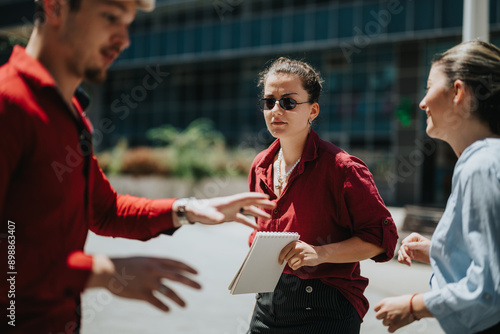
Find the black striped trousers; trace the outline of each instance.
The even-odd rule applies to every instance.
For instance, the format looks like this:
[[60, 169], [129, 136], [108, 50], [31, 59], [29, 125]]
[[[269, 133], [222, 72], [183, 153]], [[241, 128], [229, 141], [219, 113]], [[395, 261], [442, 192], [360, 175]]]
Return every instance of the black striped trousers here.
[[282, 274], [275, 291], [271, 293], [259, 293], [256, 297], [256, 303], [249, 330], [247, 334], [267, 333], [278, 334], [324, 334], [328, 333], [339, 334], [359, 334], [361, 319], [352, 304], [335, 288], [324, 284], [318, 279], [301, 279], [294, 275]]

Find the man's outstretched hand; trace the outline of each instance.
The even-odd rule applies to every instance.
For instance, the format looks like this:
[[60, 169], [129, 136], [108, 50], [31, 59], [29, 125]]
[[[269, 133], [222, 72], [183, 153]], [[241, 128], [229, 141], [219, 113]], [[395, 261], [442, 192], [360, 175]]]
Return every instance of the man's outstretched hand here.
[[188, 276], [197, 274], [196, 270], [189, 266], [181, 262], [169, 259], [149, 257], [111, 258], [104, 256], [98, 255], [93, 258], [92, 274], [87, 284], [87, 288], [96, 287], [101, 287], [106, 288], [117, 296], [145, 301], [166, 312], [169, 311], [169, 307], [161, 301], [154, 295], [154, 291], [158, 291], [183, 308], [187, 304], [180, 298], [175, 291], [168, 287], [162, 280], [166, 279], [177, 282], [196, 289], [201, 289], [200, 285]]
[[[247, 192], [229, 196], [206, 199], [196, 199], [190, 200], [186, 206], [186, 210], [187, 216], [190, 221], [210, 225], [219, 224], [224, 222], [235, 221], [243, 224], [258, 230], [258, 225], [255, 224], [255, 220], [246, 216], [247, 215], [253, 216], [258, 218], [267, 219], [271, 218], [270, 214], [266, 213], [263, 209], [272, 209], [277, 205], [269, 200], [269, 196], [265, 194], [252, 192]], [[176, 218], [174, 214], [174, 225], [179, 226]], [[176, 202], [174, 202], [173, 211], [176, 212]]]

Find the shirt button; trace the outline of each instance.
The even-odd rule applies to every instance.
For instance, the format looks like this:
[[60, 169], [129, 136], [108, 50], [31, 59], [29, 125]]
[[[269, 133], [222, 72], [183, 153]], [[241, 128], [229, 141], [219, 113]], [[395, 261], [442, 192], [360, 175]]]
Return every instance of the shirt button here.
[[387, 220], [386, 218], [384, 221], [384, 225], [385, 223], [387, 225], [389, 222], [388, 218]]
[[307, 293], [312, 293], [313, 289], [311, 286], [307, 286], [305, 289]]
[[312, 308], [310, 307], [306, 307], [307, 312], [308, 311], [312, 310]]
[[487, 293], [486, 293], [483, 295], [484, 299], [488, 300], [492, 297]]
[[274, 214], [278, 214], [279, 212], [279, 210], [278, 209], [274, 209], [273, 212]]

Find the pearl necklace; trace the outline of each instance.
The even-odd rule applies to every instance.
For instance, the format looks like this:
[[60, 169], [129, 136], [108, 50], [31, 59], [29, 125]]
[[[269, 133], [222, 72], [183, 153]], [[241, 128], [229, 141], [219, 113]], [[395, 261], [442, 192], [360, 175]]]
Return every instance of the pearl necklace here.
[[282, 188], [282, 184], [291, 173], [300, 161], [301, 160], [300, 156], [299, 158], [291, 168], [285, 175], [281, 176], [281, 163], [283, 159], [283, 157], [282, 148], [280, 148], [277, 161], [276, 160], [277, 166], [276, 171], [277, 179], [277, 183], [275, 186], [276, 189], [280, 189]]

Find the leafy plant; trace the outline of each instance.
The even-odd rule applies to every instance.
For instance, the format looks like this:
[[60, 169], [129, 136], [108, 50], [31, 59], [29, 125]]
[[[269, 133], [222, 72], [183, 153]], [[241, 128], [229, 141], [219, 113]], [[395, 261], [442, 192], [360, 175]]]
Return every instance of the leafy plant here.
[[118, 143], [111, 151], [107, 151], [97, 154], [97, 159], [102, 170], [107, 174], [113, 175], [121, 173], [121, 167], [123, 159], [128, 147], [127, 141], [123, 139], [118, 142]]
[[216, 175], [226, 170], [223, 160], [227, 159], [225, 139], [222, 134], [215, 130], [212, 121], [205, 119], [199, 119], [194, 121], [184, 130], [179, 130], [172, 126], [168, 125], [148, 131], [147, 137], [168, 147], [170, 154], [167, 158], [173, 175], [190, 178], [198, 180], [204, 177]]
[[121, 173], [135, 175], [150, 175], [155, 174], [164, 175], [168, 175], [170, 167], [163, 163], [161, 157], [168, 153], [166, 149], [155, 149], [148, 147], [136, 147], [126, 151], [123, 157], [121, 165]]
[[170, 175], [182, 178], [186, 178], [196, 181], [208, 177], [227, 175], [232, 176], [246, 176], [257, 151], [251, 148], [244, 148], [228, 149], [223, 135], [215, 129], [212, 121], [205, 119], [194, 120], [184, 131], [168, 125], [149, 130], [147, 136], [156, 143], [157, 147], [153, 148], [145, 147], [128, 148], [126, 140], [122, 140], [110, 151], [101, 152], [97, 157], [100, 165], [104, 172], [108, 174], [157, 175]]

